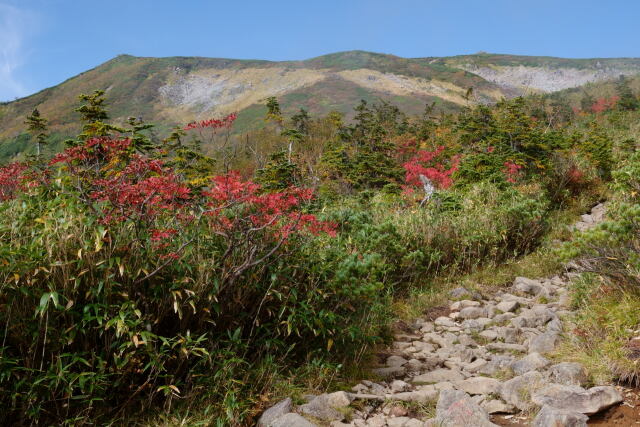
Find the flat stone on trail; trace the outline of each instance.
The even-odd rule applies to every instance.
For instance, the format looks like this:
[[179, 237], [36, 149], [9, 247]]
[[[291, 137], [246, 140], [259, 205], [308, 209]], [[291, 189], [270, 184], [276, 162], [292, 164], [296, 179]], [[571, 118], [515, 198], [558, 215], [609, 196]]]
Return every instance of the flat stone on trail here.
[[497, 334], [498, 338], [502, 339], [506, 343], [518, 343], [520, 340], [521, 331], [519, 328], [507, 327], [501, 327], [496, 329]]
[[551, 381], [558, 384], [584, 386], [588, 381], [588, 377], [585, 369], [582, 365], [578, 363], [565, 362], [554, 365], [549, 368], [549, 376]]
[[573, 411], [554, 408], [546, 405], [544, 405], [533, 421], [532, 427], [586, 427], [587, 425], [588, 417], [581, 413]]
[[493, 375], [497, 373], [497, 372], [510, 366], [513, 361], [514, 361], [514, 357], [509, 355], [493, 355], [490, 361], [481, 367], [477, 372], [481, 374], [488, 375]]
[[550, 352], [554, 350], [560, 340], [558, 333], [554, 332], [546, 332], [531, 339], [529, 343], [529, 352], [532, 353], [541, 353], [541, 354]]
[[527, 294], [531, 295], [536, 296], [541, 293], [544, 289], [540, 283], [536, 280], [531, 279], [524, 277], [516, 277], [513, 284], [513, 288], [517, 291]]
[[270, 424], [270, 427], [317, 427], [317, 425], [310, 422], [303, 417], [295, 413], [288, 413], [280, 417]]
[[435, 402], [437, 400], [439, 392], [435, 388], [431, 387], [431, 388], [422, 389], [414, 391], [391, 394], [386, 395], [385, 397], [390, 400], [394, 400], [424, 404], [431, 402]]
[[524, 352], [526, 351], [526, 347], [522, 345], [518, 344], [513, 344], [507, 343], [497, 342], [495, 343], [491, 343], [486, 346], [486, 348], [490, 350], [509, 351]]
[[460, 300], [462, 301], [457, 301], [451, 304], [450, 306], [450, 310], [455, 311], [459, 311], [462, 309], [469, 307], [478, 307], [481, 305], [480, 302], [471, 300]]
[[345, 391], [328, 394], [323, 394], [318, 396], [308, 403], [298, 407], [298, 412], [308, 415], [321, 420], [327, 421], [340, 420], [344, 416], [336, 408], [348, 406], [352, 400], [350, 396]]
[[496, 309], [499, 310], [504, 313], [508, 312], [512, 312], [516, 310], [520, 305], [518, 301], [510, 300], [505, 300], [507, 301], [503, 301], [496, 305]]
[[269, 408], [263, 412], [259, 419], [257, 423], [257, 427], [270, 427], [275, 420], [292, 411], [292, 402], [291, 398], [286, 398], [275, 405]]
[[486, 309], [478, 307], [467, 307], [462, 309], [459, 313], [459, 317], [465, 319], [475, 319], [479, 318], [486, 317], [487, 311], [486, 313]]
[[464, 379], [463, 375], [457, 370], [447, 369], [441, 368], [443, 369], [437, 369], [427, 373], [414, 377], [412, 380], [413, 383], [437, 383], [445, 381], [453, 382], [454, 381], [459, 381]]
[[499, 314], [494, 316], [493, 321], [497, 324], [504, 324], [504, 323], [509, 321], [516, 317], [516, 314], [512, 313], [513, 312], [509, 312], [507, 313]]
[[406, 417], [393, 417], [395, 418], [390, 418], [386, 420], [386, 425], [389, 427], [423, 427], [425, 423], [417, 419]]
[[435, 326], [450, 327], [455, 326], [456, 324], [451, 318], [443, 316], [436, 318], [434, 322]]
[[411, 388], [411, 385], [401, 380], [394, 380], [390, 385], [391, 390], [394, 392], [402, 392], [406, 391]]
[[407, 360], [401, 357], [396, 355], [392, 355], [387, 358], [386, 363], [388, 367], [399, 367], [405, 365], [407, 362]]
[[495, 340], [498, 336], [497, 332], [494, 330], [486, 330], [479, 333], [479, 336], [487, 340], [491, 341]]
[[484, 401], [479, 405], [484, 409], [490, 414], [503, 413], [510, 414], [515, 412], [515, 407], [511, 405], [505, 403], [497, 399], [492, 399], [494, 400]]
[[327, 402], [330, 406], [335, 407], [343, 407], [347, 406], [351, 403], [353, 399], [351, 398], [349, 394], [343, 391], [336, 391], [338, 392], [331, 393], [327, 395]]
[[539, 370], [547, 366], [550, 362], [538, 353], [532, 353], [519, 360], [512, 363], [511, 368], [515, 374], [520, 375], [530, 371], [534, 371]]
[[377, 368], [372, 370], [373, 373], [378, 376], [384, 378], [390, 378], [399, 377], [405, 374], [407, 370], [403, 367], [399, 366], [397, 367], [393, 367]]
[[462, 299], [481, 300], [481, 295], [477, 292], [468, 290], [462, 287], [459, 287], [454, 289], [449, 292], [451, 298], [460, 300]]
[[538, 328], [543, 326], [557, 315], [548, 309], [543, 307], [536, 307], [531, 309], [526, 309], [518, 316], [511, 319], [511, 322], [514, 327], [521, 328]]
[[447, 381], [443, 381], [445, 382], [440, 382], [433, 385], [433, 387], [437, 390], [453, 390], [455, 389], [452, 383]]
[[599, 412], [623, 401], [623, 399], [619, 392], [612, 386], [600, 386], [585, 390], [578, 386], [569, 386], [558, 384], [551, 384], [543, 388], [532, 394], [532, 401], [539, 406], [547, 405], [556, 408], [563, 409], [567, 409], [589, 415]]
[[500, 381], [493, 378], [478, 376], [480, 377], [474, 377], [461, 381], [455, 382], [454, 384], [456, 388], [465, 392], [471, 395], [479, 395], [497, 393], [500, 387], [501, 383]]
[[505, 402], [514, 406], [523, 411], [530, 409], [534, 406], [530, 401], [532, 393], [546, 385], [543, 375], [536, 371], [532, 371], [503, 382], [499, 392], [501, 397]]
[[441, 392], [436, 408], [436, 418], [432, 421], [431, 425], [447, 427], [466, 427], [470, 426], [479, 427], [496, 427], [496, 424], [492, 423], [489, 419], [488, 413], [472, 400], [467, 394], [462, 391], [456, 390], [446, 390]]

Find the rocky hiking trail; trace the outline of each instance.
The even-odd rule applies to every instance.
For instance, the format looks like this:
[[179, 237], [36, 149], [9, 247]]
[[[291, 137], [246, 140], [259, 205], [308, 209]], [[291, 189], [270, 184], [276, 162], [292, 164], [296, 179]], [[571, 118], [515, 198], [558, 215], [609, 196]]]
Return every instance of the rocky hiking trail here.
[[[308, 397], [307, 402], [296, 407], [289, 398], [264, 411], [258, 422], [259, 427], [365, 426], [378, 427], [411, 427], [524, 426], [549, 427], [599, 425], [640, 425], [638, 394], [635, 390], [617, 385], [598, 385], [590, 387], [588, 372], [578, 363], [551, 361], [545, 355], [553, 351], [561, 340], [570, 317], [568, 284], [578, 273], [568, 271], [561, 275], [538, 279], [516, 277], [510, 289], [488, 297], [459, 287], [450, 292], [451, 306], [440, 308], [438, 313], [415, 321], [396, 334], [383, 366], [372, 370], [377, 380], [360, 382], [350, 390]], [[573, 227], [578, 230], [588, 229], [603, 220], [605, 207], [599, 203]]]

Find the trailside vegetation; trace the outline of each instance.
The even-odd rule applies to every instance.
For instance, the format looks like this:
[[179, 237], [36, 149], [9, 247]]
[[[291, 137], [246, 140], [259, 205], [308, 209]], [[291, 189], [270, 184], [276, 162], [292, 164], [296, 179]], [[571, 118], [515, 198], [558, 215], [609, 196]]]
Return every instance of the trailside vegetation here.
[[[458, 114], [437, 114], [430, 105], [420, 117], [410, 117], [388, 102], [358, 104], [349, 122], [338, 112], [315, 118], [303, 109], [290, 118], [283, 116], [276, 98], [266, 99], [265, 127], [242, 140], [229, 138], [236, 114], [189, 123], [159, 138], [151, 125], [131, 117], [126, 128], [111, 125], [103, 91], [80, 96], [81, 134], [66, 143], [66, 149], [46, 159], [42, 154], [0, 166], [0, 414], [15, 425], [36, 423], [77, 425], [113, 422], [152, 408], [163, 408], [165, 413], [196, 404], [210, 424], [246, 425], [277, 392], [277, 379], [284, 372], [325, 385], [362, 359], [366, 349], [384, 340], [393, 299], [428, 286], [435, 277], [466, 272], [517, 257], [535, 249], [548, 230], [552, 212], [585, 200], [594, 201], [612, 176], [618, 184], [634, 189], [633, 158], [616, 171], [614, 138], [595, 113], [576, 113], [566, 105], [538, 97], [504, 100], [495, 105], [470, 107]], [[37, 147], [47, 142], [46, 120], [34, 111], [27, 121]], [[633, 102], [622, 104], [629, 115]]]

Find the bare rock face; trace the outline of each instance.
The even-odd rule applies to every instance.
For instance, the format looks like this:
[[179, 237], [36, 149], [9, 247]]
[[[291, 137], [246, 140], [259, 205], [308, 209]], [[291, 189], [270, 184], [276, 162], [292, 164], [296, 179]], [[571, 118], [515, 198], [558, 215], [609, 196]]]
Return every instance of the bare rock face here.
[[586, 415], [578, 412], [554, 408], [550, 406], [544, 405], [534, 420], [532, 426], [535, 427], [586, 427], [588, 418]]
[[436, 417], [433, 421], [432, 425], [447, 427], [466, 427], [470, 426], [483, 427], [495, 427], [496, 425], [489, 420], [488, 413], [472, 400], [465, 392], [457, 390], [443, 390], [440, 394], [436, 409]]
[[519, 93], [532, 88], [546, 92], [551, 92], [579, 86], [592, 82], [613, 79], [622, 74], [629, 76], [638, 72], [629, 67], [594, 68], [586, 69], [570, 67], [554, 68], [543, 66], [530, 66], [518, 65], [493, 67], [470, 64], [463, 64], [462, 68], [485, 79], [501, 86], [506, 89], [510, 89]]

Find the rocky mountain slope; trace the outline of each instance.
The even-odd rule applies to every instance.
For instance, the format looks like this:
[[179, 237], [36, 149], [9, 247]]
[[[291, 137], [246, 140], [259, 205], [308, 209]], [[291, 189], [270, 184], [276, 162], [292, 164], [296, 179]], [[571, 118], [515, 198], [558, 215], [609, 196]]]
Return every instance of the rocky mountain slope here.
[[[549, 92], [640, 72], [640, 59], [591, 59], [579, 60], [555, 58], [481, 54], [442, 58], [405, 58], [389, 55], [358, 51], [351, 51], [327, 55], [303, 61], [280, 62], [189, 57], [147, 58], [122, 55], [62, 83], [25, 98], [0, 105], [0, 143], [5, 156], [21, 152], [20, 136], [24, 131], [24, 118], [35, 106], [50, 120], [53, 132], [62, 137], [73, 133], [77, 95], [97, 89], [106, 90], [112, 117], [117, 122], [133, 116], [167, 127], [179, 123], [234, 112], [239, 112], [237, 127], [240, 131], [260, 126], [264, 108], [260, 103], [268, 96], [278, 96], [286, 114], [303, 107], [317, 114], [335, 110], [347, 113], [361, 99], [372, 101], [379, 99], [391, 101], [409, 113], [417, 113], [423, 110], [425, 104], [435, 102], [439, 109], [454, 110], [470, 103], [491, 103], [503, 98], [530, 92]], [[474, 95], [470, 100], [464, 96], [469, 88], [473, 88]]]

